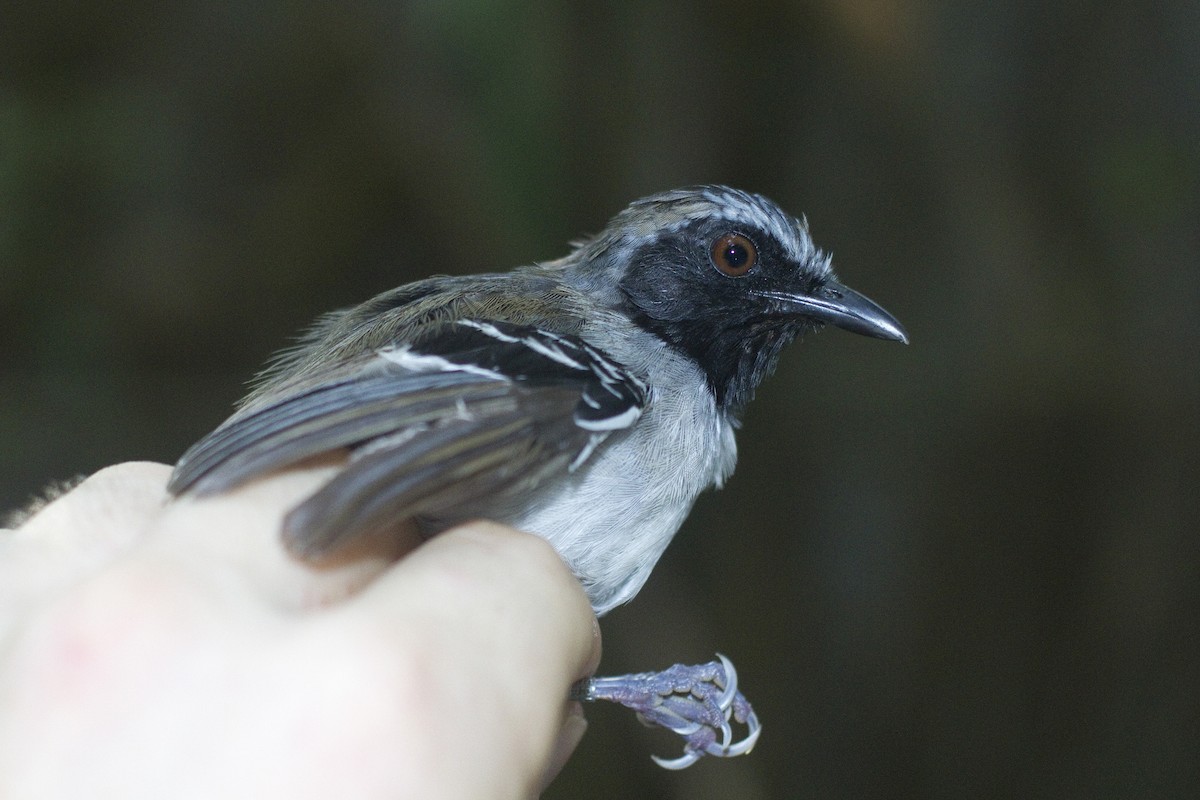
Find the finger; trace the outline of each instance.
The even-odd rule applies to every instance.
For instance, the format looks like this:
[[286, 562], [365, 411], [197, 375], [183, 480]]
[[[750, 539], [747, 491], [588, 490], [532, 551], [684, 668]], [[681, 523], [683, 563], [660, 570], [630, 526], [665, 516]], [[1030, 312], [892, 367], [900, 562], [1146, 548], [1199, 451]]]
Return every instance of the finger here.
[[127, 550], [145, 535], [161, 511], [166, 499], [165, 484], [170, 468], [164, 465], [145, 462], [130, 462], [101, 470], [43, 508], [0, 542], [3, 549], [0, 559], [0, 608], [11, 611], [22, 603], [44, 595], [102, 567]]
[[316, 563], [295, 558], [284, 549], [280, 535], [284, 515], [327, 482], [342, 467], [342, 460], [331, 458], [312, 462], [252, 481], [222, 494], [203, 497], [185, 495], [170, 502], [162, 515], [152, 548], [198, 564], [221, 563], [239, 572], [247, 584], [278, 607], [290, 610], [313, 608], [339, 601], [359, 590], [422, 541], [413, 525], [402, 526], [356, 542], [331, 559]]
[[166, 498], [165, 484], [171, 467], [151, 462], [128, 462], [100, 470], [40, 510], [12, 534], [15, 540], [54, 540], [58, 545], [73, 550], [120, 549], [143, 532], [147, 523], [162, 507]]
[[398, 654], [425, 659], [423, 664], [402, 673], [423, 675], [420, 696], [444, 709], [441, 718], [449, 730], [430, 732], [431, 742], [465, 739], [455, 751], [429, 753], [429, 758], [446, 758], [449, 773], [460, 758], [472, 764], [471, 774], [462, 776], [464, 781], [480, 781], [479, 786], [462, 786], [464, 795], [489, 785], [488, 781], [516, 780], [519, 792], [532, 794], [544, 779], [556, 749], [570, 751], [582, 730], [576, 721], [563, 733], [572, 708], [566, 700], [570, 684], [593, 671], [599, 659], [598, 629], [590, 604], [578, 581], [545, 540], [482, 521], [439, 535], [411, 554], [339, 611], [370, 621], [367, 634], [396, 641]]
[[[591, 672], [599, 660], [598, 626], [583, 588], [555, 550], [541, 538], [491, 522], [477, 521], [436, 536], [398, 564], [357, 599], [355, 613], [372, 614], [391, 623], [417, 624], [426, 619], [434, 619], [430, 624], [442, 631], [441, 623], [449, 619], [467, 625], [468, 637], [455, 637], [456, 642], [463, 639], [496, 640], [508, 649], [518, 650], [528, 662], [525, 666], [551, 665], [548, 653], [537, 651], [548, 642], [562, 642], [553, 654], [561, 657], [561, 665], [541, 677], [554, 677], [570, 682]], [[513, 640], [529, 646], [506, 647]]]

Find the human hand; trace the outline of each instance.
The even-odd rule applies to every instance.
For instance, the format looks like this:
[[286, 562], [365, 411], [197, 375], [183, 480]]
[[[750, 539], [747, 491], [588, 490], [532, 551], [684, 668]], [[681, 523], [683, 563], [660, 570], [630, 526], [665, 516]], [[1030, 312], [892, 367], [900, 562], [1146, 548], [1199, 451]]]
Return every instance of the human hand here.
[[553, 550], [539, 538], [488, 523], [471, 524], [422, 543], [414, 531], [369, 544], [334, 563], [316, 566], [289, 559], [277, 541], [281, 515], [327, 477], [328, 466], [287, 472], [215, 498], [168, 501], [164, 488], [170, 467], [133, 462], [101, 471], [14, 531], [0, 531], [0, 796], [58, 798], [526, 797], [560, 770], [585, 728], [578, 705], [565, 702], [570, 684], [595, 669], [600, 640], [586, 595]]

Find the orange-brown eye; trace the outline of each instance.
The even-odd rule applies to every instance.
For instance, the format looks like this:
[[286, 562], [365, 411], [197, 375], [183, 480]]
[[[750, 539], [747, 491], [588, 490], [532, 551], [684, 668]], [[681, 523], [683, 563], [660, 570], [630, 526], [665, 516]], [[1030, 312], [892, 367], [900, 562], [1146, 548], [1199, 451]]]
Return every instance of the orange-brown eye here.
[[711, 252], [711, 257], [714, 265], [724, 274], [733, 277], [738, 277], [746, 274], [754, 265], [757, 259], [757, 251], [753, 243], [746, 237], [737, 233], [728, 233], [719, 237], [714, 241]]

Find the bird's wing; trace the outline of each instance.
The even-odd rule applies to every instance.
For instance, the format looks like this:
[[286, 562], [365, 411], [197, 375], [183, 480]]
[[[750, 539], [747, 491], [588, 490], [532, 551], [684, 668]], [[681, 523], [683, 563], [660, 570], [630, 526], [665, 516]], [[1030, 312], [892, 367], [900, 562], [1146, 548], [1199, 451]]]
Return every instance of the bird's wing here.
[[189, 450], [178, 463], [168, 488], [173, 493], [214, 494], [254, 477], [326, 452], [348, 447], [350, 461], [330, 482], [287, 515], [284, 537], [292, 551], [308, 557], [320, 556], [356, 536], [409, 517], [469, 508], [474, 502], [498, 492], [529, 487], [551, 475], [577, 469], [607, 437], [621, 434], [637, 421], [647, 401], [646, 385], [610, 357], [578, 337], [495, 321], [459, 320], [420, 342], [376, 351], [352, 374], [240, 412]]

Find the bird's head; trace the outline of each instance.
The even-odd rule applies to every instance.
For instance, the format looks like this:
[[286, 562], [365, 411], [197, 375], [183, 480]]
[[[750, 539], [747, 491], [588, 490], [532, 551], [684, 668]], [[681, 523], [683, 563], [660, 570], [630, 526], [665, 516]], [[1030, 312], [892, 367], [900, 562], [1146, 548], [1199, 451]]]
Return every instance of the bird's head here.
[[638, 200], [615, 217], [601, 234], [580, 246], [567, 265], [571, 280], [694, 358], [704, 371], [719, 405], [735, 412], [749, 402], [757, 385], [771, 372], [783, 347], [804, 332], [829, 324], [871, 337], [908, 342], [901, 324], [873, 301], [836, 281], [828, 257], [814, 245], [804, 221], [788, 215], [766, 197], [721, 186], [699, 186], [665, 192]]

